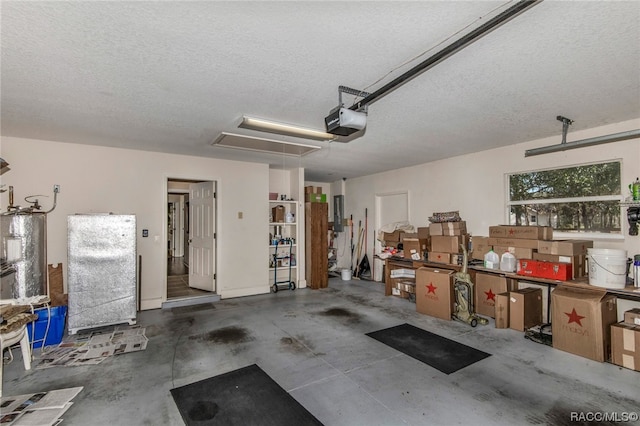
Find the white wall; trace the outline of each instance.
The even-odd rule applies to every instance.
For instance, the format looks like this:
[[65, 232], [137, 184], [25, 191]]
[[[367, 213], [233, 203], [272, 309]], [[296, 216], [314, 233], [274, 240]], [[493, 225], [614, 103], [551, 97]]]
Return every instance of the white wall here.
[[[269, 292], [267, 273], [268, 248], [263, 237], [268, 227], [268, 210], [269, 174], [268, 165], [139, 151], [6, 137], [1, 137], [0, 154], [10, 165], [11, 170], [2, 174], [2, 184], [14, 186], [15, 204], [25, 205], [23, 197], [34, 194], [51, 194], [54, 183], [61, 185], [57, 208], [47, 218], [47, 259], [50, 264], [62, 262], [66, 266], [67, 250], [67, 216], [76, 213], [112, 212], [136, 215], [138, 232], [137, 249], [142, 258], [141, 305], [143, 309], [159, 308], [166, 297], [167, 233], [167, 178], [210, 180], [217, 182], [217, 292], [224, 298]], [[5, 211], [8, 204], [8, 191], [0, 195], [0, 210]], [[42, 198], [41, 202], [47, 210], [53, 198]], [[142, 238], [142, 229], [149, 229], [149, 238]], [[238, 218], [238, 212], [243, 212], [243, 219]]]
[[[622, 159], [622, 173], [623, 195], [628, 195], [627, 185], [640, 175], [640, 139], [636, 139], [525, 158], [524, 151], [531, 148], [559, 144], [562, 136], [553, 137], [456, 157], [378, 174], [346, 180], [345, 215], [353, 213], [355, 222], [362, 218], [365, 207], [369, 212], [369, 224], [375, 223], [374, 210], [375, 194], [409, 191], [409, 220], [415, 227], [428, 226], [428, 218], [432, 213], [458, 210], [467, 224], [468, 231], [473, 235], [488, 235], [488, 226], [507, 223], [506, 204], [506, 174], [541, 169], [574, 165], [600, 161]], [[640, 253], [640, 236], [629, 236], [625, 209], [623, 209], [623, 235], [616, 239], [594, 240], [595, 248], [626, 249], [629, 256]], [[640, 119], [569, 133], [568, 142], [640, 128]], [[348, 251], [340, 261], [340, 265], [349, 264]], [[368, 257], [372, 258], [372, 244], [369, 244]], [[621, 306], [628, 306], [626, 301], [621, 301]]]

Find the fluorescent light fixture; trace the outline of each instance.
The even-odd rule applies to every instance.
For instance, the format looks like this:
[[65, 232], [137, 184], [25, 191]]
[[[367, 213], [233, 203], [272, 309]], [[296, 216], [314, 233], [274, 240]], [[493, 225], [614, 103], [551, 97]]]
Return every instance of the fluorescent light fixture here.
[[335, 139], [336, 135], [313, 129], [262, 119], [245, 116], [244, 115], [242, 121], [237, 127], [248, 129], [271, 133], [322, 141], [330, 141]]
[[261, 138], [223, 132], [210, 144], [217, 146], [248, 151], [267, 153], [274, 154], [297, 157], [301, 157], [307, 154], [315, 151], [321, 149], [321, 147], [309, 145]]

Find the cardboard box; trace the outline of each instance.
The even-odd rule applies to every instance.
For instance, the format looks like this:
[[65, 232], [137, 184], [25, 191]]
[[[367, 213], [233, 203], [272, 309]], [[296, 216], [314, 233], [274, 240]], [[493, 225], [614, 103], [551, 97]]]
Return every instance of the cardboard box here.
[[418, 227], [417, 230], [418, 238], [421, 239], [428, 239], [430, 235], [429, 227]]
[[532, 258], [536, 260], [551, 262], [564, 263], [570, 263], [572, 266], [572, 279], [583, 277], [587, 275], [586, 260], [586, 255], [581, 255], [567, 256], [561, 255], [543, 254], [534, 252]]
[[400, 242], [404, 242], [405, 239], [417, 239], [419, 238], [417, 233], [414, 233], [404, 232], [400, 234]]
[[583, 285], [565, 283], [556, 287], [552, 293], [552, 311], [553, 347], [557, 349], [602, 362], [608, 360], [611, 350], [611, 325], [617, 323], [617, 315], [616, 296], [607, 294], [606, 289]]
[[640, 326], [636, 326], [624, 323], [611, 324], [611, 339], [612, 363], [636, 371], [640, 371]]
[[551, 240], [553, 236], [553, 228], [546, 226], [518, 226], [498, 225], [498, 226], [489, 226], [489, 237], [502, 238], [524, 239], [537, 240]]
[[490, 237], [488, 240], [488, 244], [493, 246], [506, 247], [522, 248], [529, 249], [533, 249], [537, 250], [540, 242], [537, 240], [526, 239], [504, 238], [496, 238]]
[[435, 252], [450, 253], [458, 253], [462, 251], [460, 245], [462, 244], [466, 246], [467, 239], [466, 235], [464, 236], [440, 236], [436, 235], [431, 237], [431, 250]]
[[386, 243], [392, 242], [399, 243], [401, 240], [401, 234], [405, 231], [399, 230], [395, 230], [394, 232], [390, 233], [385, 232], [383, 235], [383, 238]]
[[309, 202], [326, 203], [326, 194], [310, 193], [305, 193], [305, 202]]
[[589, 240], [558, 240], [554, 241], [539, 241], [538, 246], [538, 253], [568, 256], [579, 255], [587, 255], [587, 248], [593, 248], [593, 241]]
[[285, 207], [281, 205], [279, 205], [272, 208], [272, 222], [275, 223], [281, 223], [285, 222]]
[[416, 284], [414, 281], [400, 280], [402, 281], [397, 281], [395, 284], [395, 288], [408, 293], [415, 294], [415, 290]]
[[434, 268], [421, 267], [416, 272], [416, 311], [420, 313], [451, 321], [451, 317], [453, 310], [454, 297], [453, 282], [452, 278], [455, 271], [434, 269]]
[[508, 252], [514, 255], [518, 259], [531, 259], [535, 253], [535, 249], [517, 247], [513, 247], [493, 246], [493, 250], [501, 256], [503, 253]]
[[519, 259], [518, 262], [519, 266], [517, 272], [518, 275], [528, 276], [563, 281], [572, 280], [572, 265], [568, 263], [548, 262], [529, 259]]
[[415, 280], [416, 275], [416, 271], [415, 269], [403, 268], [398, 268], [396, 269], [391, 269], [389, 274], [391, 279], [392, 278], [414, 278]]
[[484, 255], [488, 252], [493, 248], [491, 244], [489, 244], [489, 237], [481, 236], [472, 236], [471, 239], [472, 246], [471, 257], [473, 259], [484, 260]]
[[624, 313], [624, 322], [631, 325], [640, 325], [640, 308], [635, 308], [630, 310], [629, 310]]
[[430, 262], [443, 263], [450, 264], [451, 260], [451, 255], [450, 253], [446, 253], [436, 252], [431, 251], [429, 252], [428, 253], [428, 261]]
[[495, 327], [497, 328], [504, 329], [509, 328], [509, 309], [510, 303], [509, 296], [509, 292], [505, 292], [499, 294], [495, 296]]
[[430, 224], [429, 229], [429, 235], [450, 236], [463, 235], [467, 233], [466, 222], [464, 221], [459, 221], [457, 222], [450, 222], [434, 223]]
[[424, 260], [424, 253], [427, 249], [427, 240], [422, 240], [415, 238], [408, 238], [404, 237], [403, 243], [403, 247], [404, 257], [409, 259], [418, 260]]
[[310, 194], [315, 192], [315, 187], [313, 186], [305, 186], [305, 194]]
[[496, 295], [508, 291], [507, 280], [504, 276], [477, 272], [475, 276], [474, 304], [476, 313], [493, 318], [495, 318], [495, 309]]
[[542, 324], [542, 290], [539, 288], [525, 288], [509, 292], [510, 307], [509, 305], [509, 327], [516, 330], [523, 331], [535, 326]]
[[430, 223], [429, 226], [429, 232], [430, 236], [440, 236], [444, 235], [443, 233], [443, 229], [441, 225], [441, 223]]

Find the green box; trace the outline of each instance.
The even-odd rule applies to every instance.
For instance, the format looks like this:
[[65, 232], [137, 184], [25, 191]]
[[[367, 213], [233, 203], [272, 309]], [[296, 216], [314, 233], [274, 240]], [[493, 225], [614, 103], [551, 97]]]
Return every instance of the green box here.
[[326, 203], [326, 194], [317, 194], [314, 193], [310, 194], [306, 194], [309, 198], [309, 202], [324, 203]]

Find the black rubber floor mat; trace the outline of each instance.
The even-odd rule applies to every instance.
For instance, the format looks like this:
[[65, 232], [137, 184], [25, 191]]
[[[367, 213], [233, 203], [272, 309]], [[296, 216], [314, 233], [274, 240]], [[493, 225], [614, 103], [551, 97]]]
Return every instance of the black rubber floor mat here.
[[369, 336], [446, 374], [450, 374], [492, 355], [411, 325], [407, 324], [397, 326], [373, 332], [366, 334]]
[[184, 421], [187, 426], [216, 425], [323, 425], [316, 418], [255, 364], [184, 386], [172, 389], [171, 393]]

